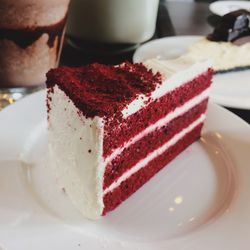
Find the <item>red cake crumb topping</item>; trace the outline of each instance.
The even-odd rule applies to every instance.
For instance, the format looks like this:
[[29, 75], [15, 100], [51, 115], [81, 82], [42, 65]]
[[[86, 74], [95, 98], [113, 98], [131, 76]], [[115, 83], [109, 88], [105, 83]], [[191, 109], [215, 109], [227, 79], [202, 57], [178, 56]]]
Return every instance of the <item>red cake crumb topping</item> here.
[[127, 105], [141, 94], [149, 95], [156, 87], [157, 85], [161, 83], [161, 76], [159, 72], [155, 74], [150, 70], [149, 70], [142, 64], [133, 64], [126, 62], [116, 66], [102, 65], [97, 63], [86, 66], [75, 68], [63, 67], [50, 70], [47, 74], [47, 87], [51, 88], [56, 84], [63, 90], [86, 117], [102, 116], [109, 116], [115, 113], [119, 113]]

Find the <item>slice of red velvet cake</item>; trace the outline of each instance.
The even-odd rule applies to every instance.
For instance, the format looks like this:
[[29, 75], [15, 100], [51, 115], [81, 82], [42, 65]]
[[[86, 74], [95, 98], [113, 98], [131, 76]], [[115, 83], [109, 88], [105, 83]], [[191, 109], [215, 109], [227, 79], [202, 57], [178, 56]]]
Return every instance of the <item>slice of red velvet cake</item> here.
[[50, 149], [58, 181], [75, 205], [86, 217], [95, 219], [114, 209], [138, 189], [168, 163], [199, 137], [204, 120], [208, 99], [208, 93], [213, 72], [208, 61], [196, 63], [187, 58], [183, 57], [175, 60], [169, 61], [150, 60], [142, 64], [135, 64], [125, 63], [115, 66], [109, 66], [94, 64], [78, 68], [72, 68], [64, 67], [51, 70], [47, 75], [47, 97]]

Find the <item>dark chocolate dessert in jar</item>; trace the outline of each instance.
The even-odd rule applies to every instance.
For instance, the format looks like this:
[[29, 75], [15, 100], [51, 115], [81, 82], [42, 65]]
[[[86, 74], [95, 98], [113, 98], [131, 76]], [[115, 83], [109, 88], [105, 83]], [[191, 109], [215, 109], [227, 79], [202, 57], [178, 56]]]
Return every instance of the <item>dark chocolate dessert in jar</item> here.
[[69, 0], [0, 0], [0, 83], [0, 87], [32, 87], [41, 85], [45, 83], [45, 75], [48, 70], [57, 66], [59, 59], [62, 43], [68, 8]]

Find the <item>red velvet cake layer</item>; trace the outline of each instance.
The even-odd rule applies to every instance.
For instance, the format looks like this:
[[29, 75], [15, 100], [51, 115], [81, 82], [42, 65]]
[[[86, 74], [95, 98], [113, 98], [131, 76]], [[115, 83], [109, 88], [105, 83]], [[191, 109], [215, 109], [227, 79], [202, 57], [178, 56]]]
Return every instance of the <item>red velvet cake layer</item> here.
[[112, 191], [107, 193], [104, 197], [104, 206], [103, 215], [110, 211], [114, 209], [136, 191], [160, 170], [167, 164], [172, 160], [186, 148], [197, 139], [199, 138], [201, 130], [203, 124], [199, 124], [199, 125], [192, 130], [192, 131], [187, 134], [175, 144], [169, 148], [163, 153], [151, 161], [144, 167], [131, 176], [126, 180], [121, 183], [119, 187], [116, 188]]
[[111, 154], [113, 150], [119, 147], [123, 146], [123, 144], [146, 128], [150, 125], [155, 123], [158, 120], [164, 117], [169, 113], [181, 106], [186, 102], [202, 92], [210, 86], [213, 72], [210, 68], [208, 71], [183, 85], [175, 90], [168, 93], [162, 97], [154, 101], [144, 108], [134, 114], [130, 115], [128, 118], [121, 121], [116, 119], [112, 119], [105, 123], [104, 145], [103, 146], [104, 154], [103, 152], [104, 158]]
[[132, 64], [127, 62], [116, 66], [96, 64], [98, 63], [76, 68], [63, 67], [50, 70], [47, 74], [47, 87], [51, 92], [53, 86], [56, 85], [70, 98], [78, 109], [87, 117], [95, 117], [93, 116], [107, 117], [111, 115], [116, 117], [116, 119], [120, 118], [122, 109], [133, 100], [136, 99], [139, 94], [149, 95], [162, 81], [160, 73], [155, 74], [150, 70], [146, 68], [143, 64]]
[[168, 123], [164, 126], [146, 135], [141, 139], [136, 142], [124, 150], [106, 166], [104, 177], [104, 185], [103, 189], [105, 189], [113, 183], [118, 178], [125, 172], [135, 165], [139, 161], [144, 158], [150, 153], [161, 146], [178, 133], [184, 128], [199, 118], [201, 114], [205, 113], [207, 106], [208, 99], [206, 99], [191, 109], [187, 112], [174, 119]]

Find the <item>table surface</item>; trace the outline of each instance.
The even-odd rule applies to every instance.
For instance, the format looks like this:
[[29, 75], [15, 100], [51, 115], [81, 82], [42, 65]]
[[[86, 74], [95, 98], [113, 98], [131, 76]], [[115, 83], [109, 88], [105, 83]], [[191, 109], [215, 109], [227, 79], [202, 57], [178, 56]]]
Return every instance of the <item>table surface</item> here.
[[[212, 14], [209, 10], [209, 4], [202, 2], [168, 2], [164, 0], [161, 0], [159, 7], [158, 16], [155, 34], [151, 40], [154, 39], [168, 36], [183, 35], [208, 35], [213, 29], [214, 24], [218, 21], [219, 17]], [[124, 53], [117, 54], [113, 53], [112, 47], [95, 44], [85, 44], [86, 49], [78, 50], [69, 45], [70, 39], [66, 34], [65, 44], [62, 52], [61, 61], [61, 65], [78, 66], [94, 62], [98, 62], [106, 64], [116, 64], [126, 60], [132, 61], [134, 50]], [[250, 110], [244, 110], [228, 108], [231, 111], [249, 123], [250, 123]]]

